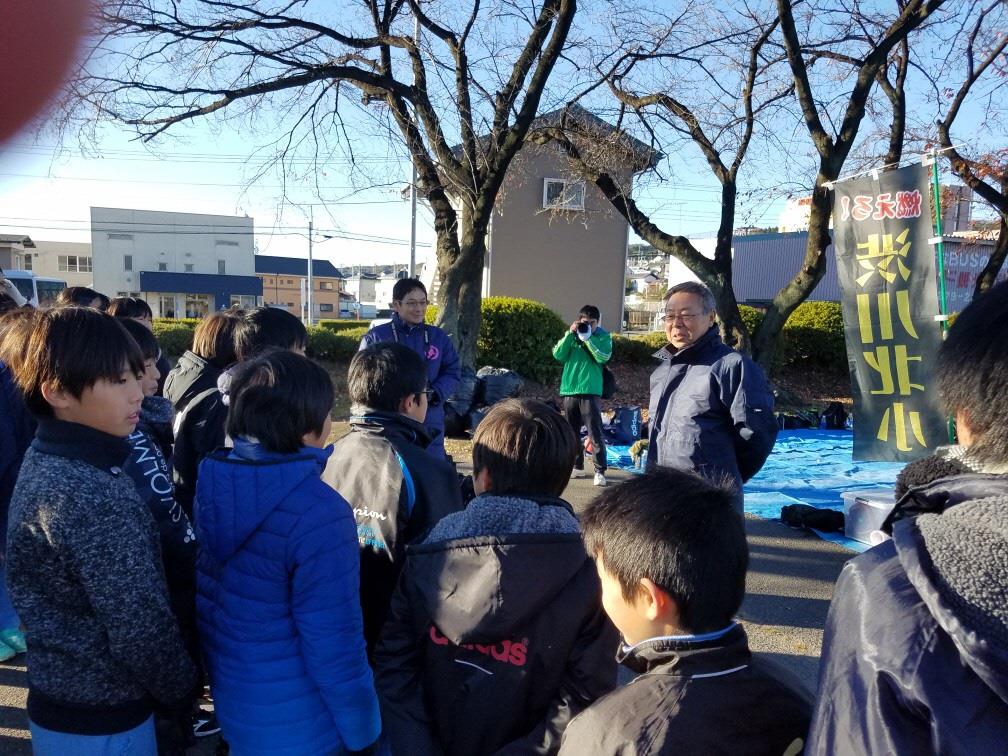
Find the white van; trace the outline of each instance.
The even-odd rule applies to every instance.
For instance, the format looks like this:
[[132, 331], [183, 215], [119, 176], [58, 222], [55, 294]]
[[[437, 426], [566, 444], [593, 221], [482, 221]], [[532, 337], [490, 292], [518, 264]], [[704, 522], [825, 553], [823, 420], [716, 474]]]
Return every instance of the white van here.
[[15, 285], [29, 303], [38, 308], [48, 308], [54, 304], [58, 295], [66, 286], [66, 282], [55, 278], [37, 277], [31, 271], [17, 270], [4, 270], [3, 275]]

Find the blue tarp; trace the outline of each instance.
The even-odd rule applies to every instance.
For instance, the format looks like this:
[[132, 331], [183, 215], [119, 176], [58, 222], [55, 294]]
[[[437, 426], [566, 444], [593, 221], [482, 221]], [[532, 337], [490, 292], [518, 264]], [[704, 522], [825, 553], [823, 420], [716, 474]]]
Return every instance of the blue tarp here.
[[[767, 519], [779, 519], [782, 508], [790, 504], [803, 503], [822, 508], [843, 510], [842, 491], [878, 487], [891, 489], [904, 463], [852, 462], [853, 432], [844, 430], [832, 431], [810, 429], [780, 431], [773, 451], [759, 474], [744, 486], [746, 512]], [[606, 447], [609, 465], [637, 472], [630, 459], [627, 447]], [[855, 550], [864, 550], [867, 546], [838, 534], [818, 533], [822, 537]]]

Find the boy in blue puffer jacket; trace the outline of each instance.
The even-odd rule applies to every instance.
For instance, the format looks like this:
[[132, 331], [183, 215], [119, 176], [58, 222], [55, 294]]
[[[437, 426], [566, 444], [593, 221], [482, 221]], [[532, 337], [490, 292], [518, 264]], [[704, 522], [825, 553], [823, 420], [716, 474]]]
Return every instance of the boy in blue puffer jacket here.
[[354, 517], [347, 502], [319, 478], [332, 449], [324, 446], [331, 430], [332, 382], [324, 369], [292, 351], [271, 351], [242, 364], [232, 379], [227, 429], [235, 448], [212, 453], [200, 466], [195, 507], [199, 552], [197, 567], [197, 610], [200, 635], [219, 722], [233, 754], [318, 754], [372, 749], [381, 731], [378, 704], [366, 656], [359, 597], [359, 556]]

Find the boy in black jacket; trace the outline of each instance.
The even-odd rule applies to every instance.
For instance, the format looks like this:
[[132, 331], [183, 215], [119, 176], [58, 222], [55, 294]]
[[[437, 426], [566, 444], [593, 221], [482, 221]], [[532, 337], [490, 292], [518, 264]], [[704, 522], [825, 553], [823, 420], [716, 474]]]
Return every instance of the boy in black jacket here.
[[722, 753], [773, 754], [800, 753], [811, 713], [811, 704], [759, 666], [749, 652], [745, 631], [733, 619], [744, 597], [748, 552], [742, 520], [732, 508], [733, 490], [726, 485], [715, 485], [689, 472], [662, 468], [601, 494], [581, 515], [585, 547], [594, 558], [602, 585], [602, 603], [624, 639], [618, 658], [639, 676], [630, 684], [602, 698], [573, 720], [564, 735], [560, 754], [699, 754]]
[[188, 724], [188, 695], [196, 683], [195, 667], [185, 649], [169, 602], [154, 520], [123, 467], [131, 451], [127, 439], [139, 420], [143, 358], [134, 340], [113, 317], [88, 308], [68, 307], [40, 313], [31, 331], [22, 360], [12, 366], [26, 403], [38, 420], [37, 434], [24, 458], [11, 503], [7, 540], [8, 583], [14, 604], [27, 630], [29, 689], [27, 707], [35, 755], [97, 752], [154, 755], [156, 751], [152, 713], [155, 708], [174, 712]]
[[559, 498], [570, 477], [579, 444], [569, 424], [555, 411], [538, 401], [512, 399], [496, 404], [476, 430], [473, 453], [475, 497], [464, 511], [444, 517], [421, 544], [407, 547], [407, 559], [374, 658], [384, 726], [393, 752], [415, 754], [555, 753], [569, 719], [616, 685], [616, 667], [612, 654], [617, 635], [601, 609], [598, 578], [581, 542], [577, 520], [568, 504]]
[[390, 600], [403, 562], [405, 546], [425, 534], [444, 516], [464, 508], [456, 471], [451, 464], [426, 452], [432, 438], [424, 424], [428, 404], [427, 369], [423, 358], [405, 345], [386, 341], [365, 348], [352, 358], [348, 373], [348, 393], [353, 406], [351, 432], [336, 443], [322, 478], [348, 501], [354, 509], [361, 555], [361, 599], [367, 648], [370, 655], [387, 614]]

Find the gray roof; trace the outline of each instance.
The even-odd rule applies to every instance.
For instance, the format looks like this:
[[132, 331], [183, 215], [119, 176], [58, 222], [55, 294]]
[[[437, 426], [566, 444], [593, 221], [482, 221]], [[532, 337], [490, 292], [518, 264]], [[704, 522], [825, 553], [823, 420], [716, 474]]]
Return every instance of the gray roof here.
[[[308, 266], [306, 258], [260, 255], [256, 254], [255, 259], [255, 273], [260, 274], [269, 274], [292, 275], [307, 277]], [[340, 271], [335, 268], [332, 263], [326, 260], [312, 259], [312, 270], [313, 276], [337, 278], [342, 278]]]
[[26, 248], [35, 248], [35, 244], [29, 236], [22, 234], [0, 234], [0, 243], [9, 243], [20, 244]]

